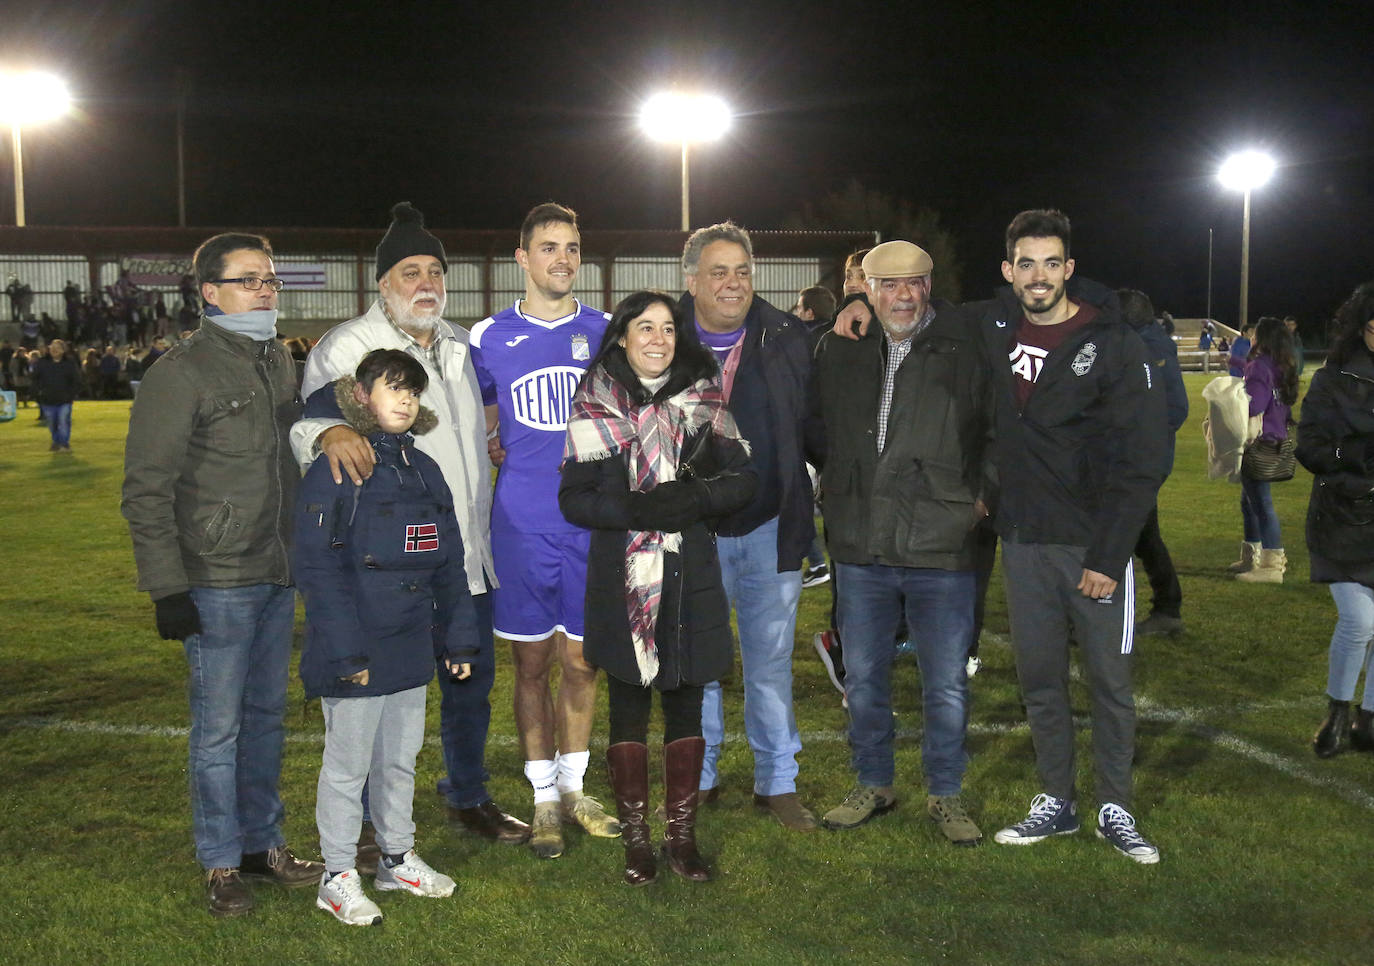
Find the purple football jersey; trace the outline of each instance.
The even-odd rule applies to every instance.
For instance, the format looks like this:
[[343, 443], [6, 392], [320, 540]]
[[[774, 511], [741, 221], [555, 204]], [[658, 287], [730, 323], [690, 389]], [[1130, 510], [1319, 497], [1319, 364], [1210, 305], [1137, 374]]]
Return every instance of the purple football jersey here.
[[493, 502], [492, 529], [539, 533], [564, 532], [578, 529], [563, 519], [557, 498], [568, 415], [577, 384], [599, 346], [610, 316], [575, 302], [575, 312], [551, 323], [522, 314], [518, 303], [475, 325], [471, 331], [471, 353], [485, 405], [498, 405], [500, 436], [507, 455], [498, 475]]

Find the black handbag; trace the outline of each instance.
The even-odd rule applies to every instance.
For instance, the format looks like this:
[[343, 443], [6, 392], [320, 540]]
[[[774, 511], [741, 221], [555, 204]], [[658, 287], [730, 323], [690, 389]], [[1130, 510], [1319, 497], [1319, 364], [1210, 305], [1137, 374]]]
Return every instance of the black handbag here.
[[1247, 445], [1243, 453], [1241, 471], [1244, 477], [1255, 481], [1278, 482], [1291, 480], [1295, 476], [1296, 458], [1296, 436], [1294, 424], [1290, 423], [1287, 438], [1281, 441], [1258, 439]]

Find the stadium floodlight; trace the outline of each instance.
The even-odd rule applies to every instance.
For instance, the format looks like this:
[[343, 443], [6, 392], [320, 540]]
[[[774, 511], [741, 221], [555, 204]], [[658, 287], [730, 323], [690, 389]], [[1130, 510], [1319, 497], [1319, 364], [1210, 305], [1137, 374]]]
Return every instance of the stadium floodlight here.
[[25, 224], [21, 127], [25, 125], [43, 122], [63, 115], [70, 109], [71, 99], [64, 82], [51, 74], [33, 71], [0, 73], [0, 122], [8, 122], [11, 128], [12, 151], [14, 172], [16, 225], [22, 228]]
[[690, 231], [689, 202], [689, 144], [717, 140], [728, 130], [731, 120], [730, 110], [724, 100], [715, 95], [693, 94], [671, 91], [655, 94], [646, 101], [640, 111], [640, 126], [651, 139], [679, 143], [681, 147], [681, 226], [683, 231]]
[[1218, 180], [1227, 189], [1243, 192], [1243, 214], [1239, 320], [1238, 328], [1243, 331], [1248, 318], [1248, 294], [1251, 203], [1250, 198], [1252, 189], [1260, 187], [1268, 182], [1276, 169], [1276, 162], [1271, 156], [1261, 151], [1251, 149], [1236, 153], [1227, 158], [1218, 171]]

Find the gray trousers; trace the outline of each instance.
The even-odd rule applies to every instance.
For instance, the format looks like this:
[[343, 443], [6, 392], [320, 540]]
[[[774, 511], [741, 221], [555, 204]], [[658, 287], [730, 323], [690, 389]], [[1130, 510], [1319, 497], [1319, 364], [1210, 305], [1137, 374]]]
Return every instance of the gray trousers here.
[[1082, 574], [1085, 547], [1003, 542], [1003, 568], [1017, 674], [1027, 711], [1043, 791], [1057, 798], [1074, 799], [1075, 735], [1069, 691], [1069, 638], [1077, 643], [1091, 701], [1093, 751], [1098, 802], [1115, 803], [1130, 809], [1136, 719], [1130, 674], [1135, 608], [1133, 570], [1128, 562], [1124, 577], [1111, 597], [1097, 601], [1083, 596], [1076, 588]]
[[368, 782], [370, 811], [378, 845], [385, 854], [401, 854], [413, 848], [415, 827], [412, 816], [416, 758], [424, 740], [426, 687], [422, 686], [389, 695], [351, 698], [322, 698], [326, 735], [317, 793], [316, 817], [324, 862], [329, 872], [340, 872], [354, 867], [363, 814], [361, 795], [364, 784]]

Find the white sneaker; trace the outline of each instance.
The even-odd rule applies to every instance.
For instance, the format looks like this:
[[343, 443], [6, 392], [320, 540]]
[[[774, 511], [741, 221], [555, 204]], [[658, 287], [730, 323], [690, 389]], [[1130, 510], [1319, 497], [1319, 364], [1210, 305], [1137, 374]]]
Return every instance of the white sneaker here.
[[428, 897], [448, 897], [454, 892], [456, 885], [453, 879], [433, 869], [413, 849], [405, 854], [401, 864], [388, 868], [384, 860], [379, 864], [375, 880], [376, 887], [381, 890], [404, 890], [416, 895]]
[[331, 878], [326, 874], [322, 876], [317, 895], [317, 907], [331, 913], [337, 920], [350, 925], [379, 925], [383, 918], [380, 909], [365, 893], [361, 878], [355, 869], [350, 869]]

